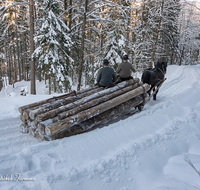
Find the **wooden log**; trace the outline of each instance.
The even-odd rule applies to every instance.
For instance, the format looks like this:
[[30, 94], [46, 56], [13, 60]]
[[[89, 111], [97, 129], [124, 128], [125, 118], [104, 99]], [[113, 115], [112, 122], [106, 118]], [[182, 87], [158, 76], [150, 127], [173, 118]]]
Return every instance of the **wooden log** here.
[[38, 125], [38, 121], [34, 120], [33, 121], [34, 125]]
[[35, 132], [35, 136], [34, 137], [41, 141], [45, 140], [44, 139], [44, 135], [42, 135], [37, 129]]
[[89, 108], [97, 105], [106, 101], [108, 101], [113, 98], [125, 93], [138, 87], [139, 86], [140, 86], [144, 83], [140, 82], [139, 83], [135, 83], [134, 85], [129, 86], [122, 89], [120, 89], [112, 93], [107, 95], [91, 101], [74, 108], [69, 110], [65, 112], [63, 112], [58, 115], [58, 119], [61, 120], [68, 117], [72, 115], [74, 115], [81, 111], [85, 110]]
[[100, 114], [87, 120], [73, 126], [69, 128], [59, 132], [51, 136], [47, 136], [47, 135], [44, 136], [44, 140], [53, 140], [71, 136], [74, 135], [80, 134], [85, 132], [90, 131], [94, 129], [108, 125], [111, 123], [116, 122], [124, 118], [128, 117], [128, 113], [129, 113], [131, 109], [135, 108], [136, 110], [136, 107], [144, 102], [147, 97], [147, 93], [144, 93], [125, 102]]
[[85, 131], [87, 131], [95, 128], [104, 126], [113, 122], [116, 122], [122, 119], [127, 117], [127, 115], [129, 115], [131, 109], [133, 108], [137, 109], [138, 105], [143, 105], [143, 104], [147, 98], [147, 93], [145, 93], [140, 95], [139, 95], [121, 104], [94, 117], [79, 124]]
[[80, 99], [84, 97], [90, 96], [92, 94], [97, 93], [102, 90], [103, 90], [103, 87], [99, 87], [89, 91], [87, 91], [76, 96], [71, 96], [67, 98], [55, 101], [56, 102], [52, 102], [50, 103], [44, 104], [36, 109], [30, 110], [29, 111], [29, 116], [31, 119], [35, 119], [36, 116], [42, 113], [45, 113], [51, 110], [55, 109], [59, 107], [75, 101]]
[[[120, 95], [126, 92], [136, 88], [139, 86], [140, 86], [144, 83], [140, 82], [139, 83], [135, 83], [135, 84], [124, 88], [112, 93], [107, 96], [104, 96], [99, 99], [95, 99], [87, 103], [74, 108], [66, 112], [64, 112], [58, 115], [58, 116], [51, 119], [45, 120], [41, 122], [38, 122], [38, 126], [40, 133], [44, 135], [45, 133], [45, 127], [54, 123], [62, 119], [75, 114], [81, 111], [90, 107], [92, 107], [96, 105], [105, 101], [107, 101], [112, 98]], [[34, 122], [37, 122], [35, 119]]]
[[131, 85], [135, 85], [134, 84], [139, 82], [139, 79], [137, 78], [135, 79], [134, 79], [120, 83], [118, 85], [99, 92], [97, 92], [89, 96], [85, 97], [81, 99], [71, 103], [57, 108], [39, 115], [36, 118], [37, 121], [42, 121], [46, 120], [50, 118], [52, 118], [58, 115], [58, 114], [81, 105], [94, 99], [104, 96], [108, 94], [110, 94], [118, 90]]
[[20, 113], [24, 113], [22, 112], [24, 111], [31, 108], [44, 104], [49, 102], [50, 101], [54, 101], [60, 98], [67, 97], [75, 94], [75, 91], [74, 91], [70, 92], [70, 93], [55, 97], [50, 98], [48, 99], [33, 103], [23, 106], [19, 107], [18, 109]]
[[42, 124], [38, 124], [38, 131], [41, 133], [39, 134], [45, 135], [45, 126]]
[[34, 128], [30, 127], [29, 130], [29, 134], [31, 137], [35, 137], [35, 134], [36, 128]]
[[26, 122], [26, 120], [23, 114], [22, 115], [21, 113], [20, 118], [22, 122]]
[[29, 131], [29, 127], [26, 123], [22, 123], [20, 126], [20, 131], [24, 133], [28, 133]]
[[37, 124], [39, 132], [43, 135], [45, 134], [45, 127], [47, 127], [47, 126], [52, 124], [53, 123], [57, 122], [59, 120], [58, 117], [53, 117], [55, 118], [50, 119], [40, 122], [38, 122], [38, 126]]
[[47, 127], [46, 128], [45, 130], [47, 135], [52, 135], [58, 133], [58, 132], [70, 127], [74, 125], [75, 124], [82, 122], [88, 119], [104, 112], [129, 100], [141, 94], [142, 94], [150, 88], [148, 84], [143, 84], [143, 85], [139, 87], [124, 94], [114, 98], [107, 102], [105, 102], [101, 104], [84, 111], [81, 112], [75, 115], [69, 117], [63, 120], [57, 122]]
[[98, 86], [93, 86], [95, 87], [91, 87], [80, 91], [79, 92], [73, 91], [69, 93], [63, 95], [57, 96], [44, 100], [42, 100], [38, 102], [33, 103], [23, 106], [19, 107], [18, 109], [20, 113], [23, 113], [25, 110], [33, 108], [47, 103], [56, 101], [57, 100], [66, 98], [74, 95], [78, 95], [98, 88]]
[[39, 127], [38, 126], [37, 127], [38, 123], [34, 121], [33, 120], [30, 124], [30, 127], [35, 128]]
[[27, 120], [29, 119], [29, 110], [25, 110], [23, 113], [24, 118]]
[[33, 120], [29, 119], [27, 120], [26, 121], [26, 122], [29, 127], [33, 126], [31, 124]]
[[45, 128], [50, 125], [58, 121], [59, 121], [58, 117], [53, 117], [55, 118], [50, 119], [40, 122], [38, 122], [38, 126], [37, 124], [39, 132], [43, 135], [47, 134], [45, 132]]

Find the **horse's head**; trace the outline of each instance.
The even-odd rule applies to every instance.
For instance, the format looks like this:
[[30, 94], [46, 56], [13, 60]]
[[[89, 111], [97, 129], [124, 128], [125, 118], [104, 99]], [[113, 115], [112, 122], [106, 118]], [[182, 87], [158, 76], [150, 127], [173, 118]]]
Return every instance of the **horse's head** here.
[[162, 69], [165, 74], [166, 74], [167, 70], [167, 62], [163, 62], [161, 63], [162, 65]]
[[167, 62], [157, 62], [155, 66], [156, 69], [160, 70], [165, 74], [166, 74], [167, 68]]

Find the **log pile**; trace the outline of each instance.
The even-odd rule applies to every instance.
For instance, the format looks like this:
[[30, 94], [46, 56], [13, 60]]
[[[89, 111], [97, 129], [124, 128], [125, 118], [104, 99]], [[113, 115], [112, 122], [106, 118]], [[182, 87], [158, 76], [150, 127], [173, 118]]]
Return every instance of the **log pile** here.
[[23, 123], [20, 126], [21, 132], [28, 133], [33, 137], [35, 137], [41, 140], [51, 140], [65, 137], [73, 135], [82, 133], [97, 127], [104, 125], [120, 116], [128, 110], [141, 106], [147, 97], [146, 92], [149, 88], [149, 84], [144, 84], [137, 78], [119, 83], [115, 86], [110, 88], [104, 89], [103, 87], [99, 87], [95, 86], [78, 92], [74, 91], [64, 95], [55, 97], [20, 107], [19, 111], [21, 114], [20, 118]]

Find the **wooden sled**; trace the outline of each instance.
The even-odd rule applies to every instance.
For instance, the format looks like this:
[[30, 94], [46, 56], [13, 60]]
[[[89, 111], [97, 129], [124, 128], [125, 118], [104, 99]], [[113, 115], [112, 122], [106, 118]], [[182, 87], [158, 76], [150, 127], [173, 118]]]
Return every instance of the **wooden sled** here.
[[151, 88], [148, 84], [144, 84], [137, 78], [133, 79], [116, 84], [116, 86], [109, 88], [104, 89], [103, 87], [99, 87], [95, 86], [78, 92], [74, 91], [64, 95], [55, 97], [20, 107], [19, 111], [21, 114], [20, 118], [23, 123], [20, 126], [21, 132], [28, 133], [33, 137], [42, 140], [52, 140], [70, 136], [86, 132], [105, 125], [116, 120], [116, 118], [119, 118], [128, 112], [132, 109], [137, 109], [142, 110], [144, 103], [146, 103], [148, 97], [146, 92]]

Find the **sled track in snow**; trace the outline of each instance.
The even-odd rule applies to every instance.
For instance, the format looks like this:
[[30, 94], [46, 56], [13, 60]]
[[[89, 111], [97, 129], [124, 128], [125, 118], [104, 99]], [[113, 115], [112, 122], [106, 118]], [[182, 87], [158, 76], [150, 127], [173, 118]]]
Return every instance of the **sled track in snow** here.
[[196, 81], [197, 77], [200, 81], [200, 69], [198, 66], [197, 69], [187, 67], [183, 67], [181, 70], [181, 72], [174, 71], [173, 75], [172, 73], [173, 78], [168, 78], [165, 83], [164, 83], [162, 88], [159, 93], [159, 94], [168, 98], [172, 97], [178, 94], [183, 92], [184, 91], [189, 88], [192, 88], [192, 84]]
[[[145, 168], [145, 163], [141, 161], [141, 153], [145, 156], [151, 156], [156, 152], [155, 147], [160, 148], [163, 154], [168, 152], [164, 149], [167, 142], [175, 145], [183, 143], [177, 139], [182, 135], [183, 125], [189, 125], [192, 120], [198, 121], [198, 117], [197, 113], [189, 112], [181, 119], [181, 115], [175, 116], [170, 112], [176, 110], [178, 98], [176, 96], [193, 87], [200, 79], [200, 67], [195, 68], [187, 66], [172, 72], [164, 83], [159, 92], [157, 101], [150, 100], [142, 111], [130, 117], [125, 115], [116, 119], [117, 123], [112, 123], [107, 127], [91, 131], [87, 133], [49, 142], [45, 142], [39, 143], [37, 139], [22, 134], [19, 130], [19, 125], [20, 121], [19, 117], [13, 117], [0, 120], [1, 131], [0, 134], [0, 147], [1, 149], [0, 160], [1, 175], [11, 173], [14, 175], [16, 171], [25, 177], [36, 178], [31, 186], [31, 182], [25, 183], [17, 183], [19, 189], [41, 189], [41, 184], [50, 189], [58, 189], [57, 186], [63, 183], [63, 189], [73, 189], [81, 190], [83, 184], [89, 182], [95, 182], [100, 180], [100, 184], [96, 186], [98, 190], [104, 185], [104, 189], [108, 189], [111, 182], [119, 180], [119, 184], [121, 183], [120, 178], [125, 172], [130, 173], [132, 179], [130, 179], [132, 186], [127, 186], [127, 190], [138, 189], [135, 180], [137, 177], [137, 170], [131, 170], [141, 166], [141, 162]], [[1, 183], [2, 188], [15, 189], [16, 182], [9, 182], [9, 188], [6, 187], [6, 183]], [[166, 164], [168, 160], [161, 160], [157, 165]], [[185, 150], [189, 149], [185, 143]]]

